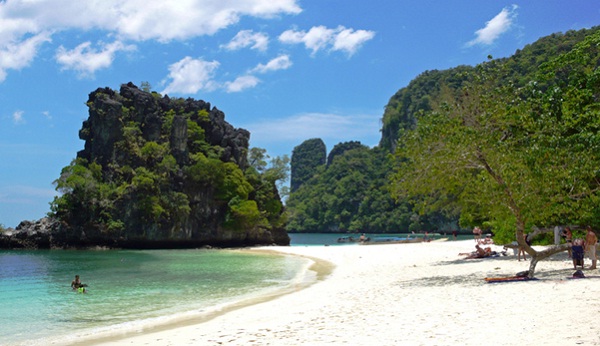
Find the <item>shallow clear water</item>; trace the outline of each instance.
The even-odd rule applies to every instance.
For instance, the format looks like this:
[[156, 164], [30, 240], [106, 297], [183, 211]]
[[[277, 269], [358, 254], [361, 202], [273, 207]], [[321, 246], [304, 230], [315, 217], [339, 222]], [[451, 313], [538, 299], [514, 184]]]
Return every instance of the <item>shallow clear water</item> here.
[[[255, 296], [262, 295], [290, 284], [307, 265], [307, 260], [297, 257], [262, 254], [251, 254], [238, 251], [215, 250], [91, 251], [0, 251], [0, 344], [23, 345], [45, 344], [51, 339], [71, 334], [93, 334], [98, 331], [129, 327], [133, 324], [142, 326], [149, 321], [157, 322], [162, 318], [193, 311], [207, 311], [218, 306]], [[82, 283], [89, 285], [85, 294], [74, 292], [69, 286], [75, 274], [80, 274]]]
[[[169, 322], [178, 317], [195, 317], [218, 310], [230, 304], [266, 295], [303, 280], [305, 272], [311, 261], [298, 257], [227, 250], [78, 251], [74, 250], [36, 251], [0, 251], [0, 345], [46, 345], [53, 341], [59, 345], [77, 338], [113, 332], [129, 331]], [[338, 244], [336, 240], [349, 234], [290, 234], [292, 246], [357, 245], [353, 243]], [[89, 285], [84, 295], [71, 291], [70, 284], [76, 274], [80, 274], [82, 282]], [[375, 238], [382, 235], [367, 235]]]

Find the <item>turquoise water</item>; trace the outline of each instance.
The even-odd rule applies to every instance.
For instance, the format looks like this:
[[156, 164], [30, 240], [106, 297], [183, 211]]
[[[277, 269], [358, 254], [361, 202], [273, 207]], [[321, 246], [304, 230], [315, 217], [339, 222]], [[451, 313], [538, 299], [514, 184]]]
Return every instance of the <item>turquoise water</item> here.
[[[54, 341], [59, 343], [82, 337], [106, 332], [123, 331], [169, 322], [169, 319], [203, 315], [233, 303], [279, 290], [295, 282], [308, 265], [308, 260], [298, 257], [219, 250], [85, 251], [59, 251], [0, 251], [0, 344], [5, 345], [44, 345]], [[75, 274], [80, 274], [82, 283], [89, 285], [85, 294], [73, 292], [70, 286]]]
[[[267, 295], [298, 283], [304, 279], [310, 261], [299, 257], [228, 250], [77, 251], [57, 250], [53, 251], [0, 251], [0, 345], [35, 345], [59, 344], [94, 336], [138, 330], [179, 320], [201, 317], [236, 303]], [[290, 234], [292, 246], [353, 246], [357, 243], [338, 244], [336, 240], [349, 234]], [[81, 275], [81, 281], [89, 285], [84, 295], [71, 291], [70, 284], [76, 274]]]

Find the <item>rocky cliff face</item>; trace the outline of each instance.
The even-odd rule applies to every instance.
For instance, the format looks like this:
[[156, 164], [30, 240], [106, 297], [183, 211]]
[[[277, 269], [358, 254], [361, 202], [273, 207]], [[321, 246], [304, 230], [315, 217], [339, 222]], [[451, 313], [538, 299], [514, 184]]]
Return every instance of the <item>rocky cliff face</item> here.
[[[85, 141], [85, 148], [78, 153], [78, 157], [95, 161], [104, 167], [114, 161], [119, 161], [119, 152], [116, 143], [124, 139], [126, 122], [132, 122], [140, 125], [142, 137], [145, 141], [160, 142], [165, 119], [165, 114], [169, 111], [175, 111], [179, 114], [192, 114], [193, 120], [198, 121], [197, 112], [202, 111], [207, 111], [209, 120], [200, 122], [209, 145], [222, 147], [220, 158], [224, 162], [233, 161], [243, 169], [247, 168], [247, 154], [249, 143], [250, 133], [244, 129], [237, 129], [225, 121], [225, 114], [215, 107], [211, 109], [211, 104], [201, 100], [187, 99], [172, 99], [167, 96], [161, 98], [158, 94], [145, 92], [139, 89], [131, 83], [122, 86], [119, 93], [109, 88], [100, 88], [90, 94], [87, 104], [89, 108], [89, 118], [84, 122], [79, 134], [80, 138]], [[188, 138], [186, 117], [177, 114], [173, 120], [170, 138], [172, 152], [180, 164], [187, 163], [187, 149], [186, 145]]]
[[101, 246], [131, 248], [185, 248], [205, 246], [228, 247], [277, 244], [289, 246], [289, 238], [284, 229], [283, 207], [274, 184], [265, 183], [248, 164], [247, 157], [250, 133], [243, 129], [237, 129], [225, 121], [225, 114], [205, 101], [189, 99], [175, 99], [143, 91], [129, 82], [117, 92], [108, 88], [100, 88], [90, 94], [88, 100], [89, 118], [85, 120], [79, 135], [85, 142], [84, 148], [70, 166], [64, 168], [60, 178], [56, 181], [57, 189], [64, 194], [52, 203], [52, 218], [22, 225], [0, 238], [0, 247], [19, 247], [32, 248]]

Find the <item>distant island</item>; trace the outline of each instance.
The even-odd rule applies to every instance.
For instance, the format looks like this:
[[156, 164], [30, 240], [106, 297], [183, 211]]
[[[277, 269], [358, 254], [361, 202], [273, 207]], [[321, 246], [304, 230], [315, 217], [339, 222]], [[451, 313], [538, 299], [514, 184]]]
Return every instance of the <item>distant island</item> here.
[[0, 248], [87, 248], [97, 246], [111, 248], [158, 248], [231, 247], [259, 245], [289, 245], [289, 237], [285, 230], [284, 208], [273, 178], [260, 172], [248, 163], [250, 132], [235, 128], [224, 120], [224, 113], [206, 102], [192, 99], [170, 98], [148, 90], [142, 90], [130, 82], [121, 86], [118, 92], [109, 88], [99, 88], [90, 94], [87, 102], [89, 117], [84, 122], [78, 136], [86, 143], [71, 164], [63, 169], [55, 184], [61, 195], [52, 202], [48, 217], [35, 222], [24, 221], [15, 229], [6, 229], [0, 237]]

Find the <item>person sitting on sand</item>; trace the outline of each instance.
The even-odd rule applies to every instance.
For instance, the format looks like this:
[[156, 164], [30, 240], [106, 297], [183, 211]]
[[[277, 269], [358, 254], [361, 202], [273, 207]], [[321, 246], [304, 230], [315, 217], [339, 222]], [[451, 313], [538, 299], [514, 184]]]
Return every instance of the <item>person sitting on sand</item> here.
[[491, 238], [491, 234], [487, 234], [485, 238], [481, 241], [481, 244], [494, 244], [493, 240]]

